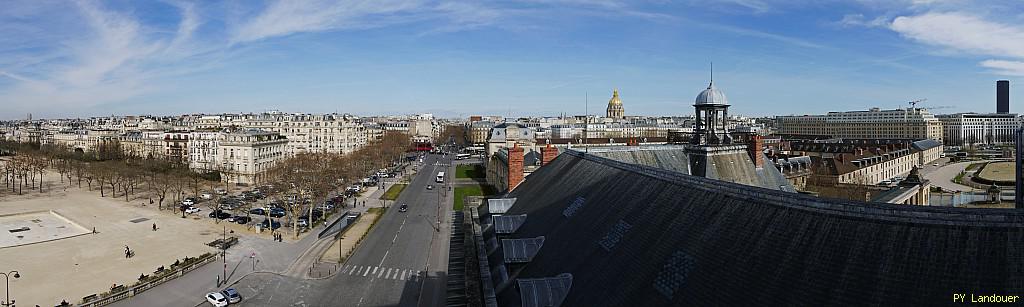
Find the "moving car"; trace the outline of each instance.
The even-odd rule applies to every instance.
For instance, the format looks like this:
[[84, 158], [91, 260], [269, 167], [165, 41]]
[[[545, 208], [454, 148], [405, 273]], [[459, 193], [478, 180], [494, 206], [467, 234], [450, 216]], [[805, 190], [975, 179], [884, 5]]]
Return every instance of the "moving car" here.
[[399, 212], [406, 212], [408, 208], [409, 207], [405, 204], [401, 204], [399, 208]]
[[206, 295], [206, 300], [214, 306], [221, 307], [228, 306], [228, 301], [226, 297], [222, 294], [218, 292], [211, 292]]
[[427, 185], [426, 188], [427, 190], [431, 190], [433, 189], [433, 185]]
[[241, 301], [241, 297], [239, 293], [233, 288], [228, 288], [221, 292], [227, 298], [229, 303], [237, 303]]

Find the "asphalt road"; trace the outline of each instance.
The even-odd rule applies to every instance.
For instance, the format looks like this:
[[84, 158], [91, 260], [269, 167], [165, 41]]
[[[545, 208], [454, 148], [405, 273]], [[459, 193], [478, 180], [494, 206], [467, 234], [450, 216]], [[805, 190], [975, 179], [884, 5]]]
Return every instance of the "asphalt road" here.
[[[361, 243], [336, 276], [326, 280], [305, 280], [271, 274], [260, 274], [251, 276], [234, 286], [244, 298], [242, 305], [249, 306], [439, 306], [444, 305], [446, 296], [445, 290], [448, 250], [451, 191], [447, 191], [449, 184], [434, 183], [436, 174], [440, 171], [446, 172], [446, 183], [452, 182], [454, 173], [449, 160], [438, 163], [440, 156], [428, 155], [417, 174], [395, 202], [388, 204], [388, 210]], [[408, 212], [399, 212], [398, 206], [403, 203], [408, 205]], [[438, 226], [438, 214], [441, 214], [441, 222]], [[427, 185], [433, 185], [433, 189], [427, 190]]]

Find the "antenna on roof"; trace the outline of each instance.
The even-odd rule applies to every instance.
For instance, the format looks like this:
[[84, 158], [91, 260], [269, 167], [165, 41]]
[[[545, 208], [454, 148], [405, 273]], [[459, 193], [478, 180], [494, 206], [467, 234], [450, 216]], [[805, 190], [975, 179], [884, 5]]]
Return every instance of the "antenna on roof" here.
[[585, 91], [585, 123], [583, 131], [584, 133], [584, 142], [585, 152], [589, 153], [589, 137], [588, 133], [589, 121], [589, 93]]

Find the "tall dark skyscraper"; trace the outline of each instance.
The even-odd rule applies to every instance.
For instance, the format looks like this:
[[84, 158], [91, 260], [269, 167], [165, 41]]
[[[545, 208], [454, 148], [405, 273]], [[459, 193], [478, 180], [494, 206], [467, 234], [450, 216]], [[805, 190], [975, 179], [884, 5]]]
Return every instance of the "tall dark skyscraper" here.
[[998, 80], [997, 83], [997, 113], [1004, 114], [1009, 113], [1009, 80]]

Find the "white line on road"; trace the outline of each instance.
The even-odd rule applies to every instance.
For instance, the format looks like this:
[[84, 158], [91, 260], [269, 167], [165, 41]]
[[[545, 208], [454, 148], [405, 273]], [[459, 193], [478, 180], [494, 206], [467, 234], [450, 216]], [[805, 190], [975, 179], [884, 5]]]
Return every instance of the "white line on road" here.
[[399, 279], [401, 280], [405, 280], [406, 278], [406, 271], [408, 270], [403, 270], [401, 274], [399, 275]]
[[370, 267], [367, 267], [367, 270], [364, 272], [362, 276], [364, 276], [364, 277], [368, 275], [370, 271]]
[[350, 272], [349, 270], [348, 275], [352, 275], [354, 271], [359, 267], [357, 266], [352, 266]]
[[377, 272], [379, 267], [374, 267], [373, 272], [373, 274], [376, 274]]
[[377, 278], [382, 278], [380, 277], [384, 274], [385, 270], [382, 268], [378, 274], [377, 273]]
[[391, 275], [392, 269], [393, 268], [389, 268], [387, 271], [386, 275], [385, 273], [385, 278], [387, 278]]

